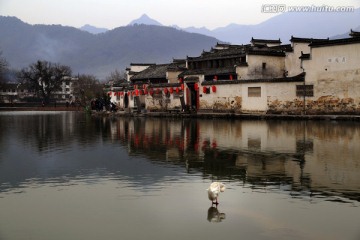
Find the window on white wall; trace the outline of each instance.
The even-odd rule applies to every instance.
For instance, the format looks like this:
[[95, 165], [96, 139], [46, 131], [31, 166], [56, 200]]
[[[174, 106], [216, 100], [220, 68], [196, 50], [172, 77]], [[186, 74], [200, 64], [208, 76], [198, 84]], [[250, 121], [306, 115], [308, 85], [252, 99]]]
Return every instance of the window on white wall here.
[[308, 97], [312, 97], [314, 96], [314, 92], [313, 85], [296, 85], [296, 95], [297, 97], [301, 97], [305, 96]]
[[261, 87], [248, 87], [248, 97], [261, 97]]

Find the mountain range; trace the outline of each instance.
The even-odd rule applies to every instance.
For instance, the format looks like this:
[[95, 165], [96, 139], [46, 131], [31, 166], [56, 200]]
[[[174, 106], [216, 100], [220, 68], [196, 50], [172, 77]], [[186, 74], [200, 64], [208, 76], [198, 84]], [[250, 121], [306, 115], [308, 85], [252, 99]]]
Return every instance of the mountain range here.
[[[222, 27], [211, 30], [205, 27], [198, 28], [194, 27], [181, 28], [176, 25], [172, 25], [171, 27], [193, 33], [197, 33], [213, 37], [221, 41], [233, 44], [247, 44], [252, 38], [276, 39], [280, 38], [283, 43], [288, 43], [291, 36], [315, 38], [332, 38], [340, 34], [344, 34], [350, 31], [350, 29], [356, 30], [360, 28], [359, 22], [360, 16], [360, 7], [352, 12], [287, 12], [275, 16], [261, 23], [253, 25], [244, 25], [232, 23], [224, 27]], [[140, 18], [133, 20], [129, 25], [139, 24], [163, 26], [161, 23], [151, 18], [144, 13]]]
[[100, 78], [106, 77], [112, 72], [116, 70], [122, 71], [132, 63], [165, 63], [172, 62], [173, 58], [186, 58], [187, 55], [192, 56], [197, 56], [205, 49], [209, 49], [219, 41], [215, 38], [194, 33], [190, 33], [170, 27], [157, 26], [153, 25], [136, 24], [117, 28], [100, 34], [94, 34], [72, 27], [67, 27], [59, 25], [31, 25], [26, 23], [15, 17], [0, 17], [0, 51], [2, 55], [9, 63], [11, 68], [19, 69], [26, 67], [40, 59], [69, 66], [73, 69], [73, 74], [92, 74]]

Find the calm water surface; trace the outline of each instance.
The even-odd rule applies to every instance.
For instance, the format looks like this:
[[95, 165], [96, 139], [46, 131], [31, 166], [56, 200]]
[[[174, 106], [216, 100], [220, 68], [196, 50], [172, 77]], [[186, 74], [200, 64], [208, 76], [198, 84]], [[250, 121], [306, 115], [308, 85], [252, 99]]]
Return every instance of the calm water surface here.
[[[62, 239], [213, 239], [317, 239], [335, 240], [339, 239], [360, 240], [360, 124], [352, 122], [310, 121], [305, 122], [285, 121], [274, 121], [139, 119], [122, 118], [118, 119], [92, 118], [81, 113], [35, 112], [0, 112], [0, 239]], [[207, 198], [206, 189], [212, 181], [223, 181], [228, 188], [220, 197], [220, 203], [216, 209]]]

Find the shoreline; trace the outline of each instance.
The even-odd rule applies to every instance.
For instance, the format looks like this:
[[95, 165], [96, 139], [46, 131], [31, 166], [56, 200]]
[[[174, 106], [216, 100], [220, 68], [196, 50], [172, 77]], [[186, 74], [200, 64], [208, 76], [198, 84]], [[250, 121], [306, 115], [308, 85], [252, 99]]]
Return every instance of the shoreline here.
[[96, 116], [121, 117], [140, 117], [144, 118], [148, 117], [167, 118], [189, 118], [212, 119], [227, 119], [260, 120], [315, 120], [338, 121], [360, 121], [360, 115], [335, 115], [337, 114], [329, 115], [296, 115], [274, 114], [260, 114], [252, 113], [254, 114], [226, 113], [198, 112], [194, 113], [181, 113], [159, 112], [154, 112], [140, 113], [120, 111], [116, 112], [112, 112], [106, 111], [100, 112], [92, 111], [91, 114], [96, 117]]
[[0, 107], [0, 112], [3, 111], [83, 111], [83, 108], [79, 107], [73, 107], [69, 106], [69, 107], [64, 106], [60, 106], [54, 107], [47, 106], [41, 107], [43, 106], [40, 106], [36, 107]]
[[[288, 114], [278, 114], [234, 113], [223, 112], [218, 113], [212, 112], [196, 112], [192, 113], [176, 112], [143, 112], [141, 113], [125, 111], [109, 112], [111, 111], [97, 111], [91, 110], [91, 115], [95, 117], [139, 117], [144, 118], [148, 117], [155, 118], [189, 118], [212, 119], [233, 119], [256, 120], [315, 120], [338, 121], [360, 121], [360, 115], [340, 115], [342, 114], [315, 115], [309, 114], [311, 115], [302, 114], [304, 115]], [[47, 106], [43, 107], [39, 106], [37, 107], [0, 107], [0, 111], [73, 111], [80, 112], [85, 110], [80, 107], [69, 107], [63, 106], [53, 107]]]

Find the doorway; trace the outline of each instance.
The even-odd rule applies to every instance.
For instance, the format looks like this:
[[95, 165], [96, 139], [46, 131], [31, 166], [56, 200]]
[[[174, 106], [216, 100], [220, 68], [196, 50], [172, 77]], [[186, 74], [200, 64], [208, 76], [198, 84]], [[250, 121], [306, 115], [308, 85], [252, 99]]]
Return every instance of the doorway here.
[[197, 110], [199, 106], [199, 93], [198, 89], [195, 89], [195, 84], [198, 84], [196, 83], [187, 83], [187, 104], [192, 111], [197, 111]]

